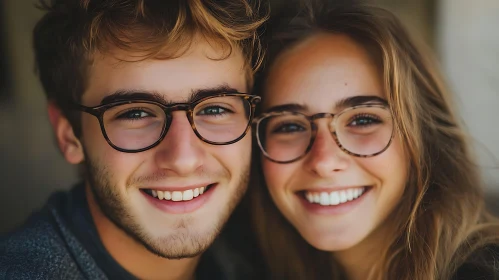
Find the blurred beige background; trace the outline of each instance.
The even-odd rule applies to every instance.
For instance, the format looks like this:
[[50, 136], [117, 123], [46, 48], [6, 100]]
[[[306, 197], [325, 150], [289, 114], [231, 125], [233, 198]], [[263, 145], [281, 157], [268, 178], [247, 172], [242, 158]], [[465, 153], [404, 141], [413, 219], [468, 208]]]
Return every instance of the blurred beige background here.
[[[18, 225], [35, 209], [41, 207], [52, 191], [69, 188], [77, 179], [75, 169], [66, 163], [58, 152], [52, 136], [45, 109], [46, 104], [40, 84], [34, 73], [31, 33], [35, 23], [42, 15], [34, 6], [34, 0], [4, 0], [0, 2], [2, 28], [0, 53], [6, 60], [6, 68], [7, 86], [0, 87], [0, 178], [1, 182], [0, 197], [0, 233], [7, 231]], [[373, 1], [390, 9], [399, 15], [412, 33], [434, 49], [450, 84], [457, 95], [457, 100], [462, 116], [474, 138], [474, 143], [487, 184], [487, 196], [490, 206], [499, 208], [499, 126], [497, 122], [499, 118], [499, 0], [378, 0]], [[274, 3], [275, 8], [283, 8], [286, 4], [286, 0], [276, 1]]]

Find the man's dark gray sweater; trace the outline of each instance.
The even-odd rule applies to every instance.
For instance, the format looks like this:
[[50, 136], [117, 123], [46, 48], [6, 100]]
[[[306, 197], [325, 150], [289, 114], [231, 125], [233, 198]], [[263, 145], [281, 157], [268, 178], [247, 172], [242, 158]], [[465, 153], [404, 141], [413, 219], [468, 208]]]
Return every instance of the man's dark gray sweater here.
[[[2, 238], [0, 242], [0, 279], [123, 279], [136, 279], [116, 262], [106, 251], [99, 238], [87, 205], [83, 186], [79, 185], [68, 192], [62, 192], [52, 195], [45, 207], [30, 217], [23, 227]], [[231, 251], [220, 237], [211, 248], [203, 254], [196, 273], [197, 279], [251, 279], [249, 268], [238, 254]]]

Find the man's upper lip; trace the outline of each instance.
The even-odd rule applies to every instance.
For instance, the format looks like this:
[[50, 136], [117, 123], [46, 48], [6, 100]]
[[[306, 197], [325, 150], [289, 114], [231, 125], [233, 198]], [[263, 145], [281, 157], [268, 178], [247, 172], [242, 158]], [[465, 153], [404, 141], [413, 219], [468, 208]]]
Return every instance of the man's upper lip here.
[[166, 185], [149, 186], [141, 187], [141, 189], [149, 189], [158, 191], [182, 191], [194, 189], [208, 186], [214, 184], [213, 182], [211, 183], [192, 184], [186, 185], [174, 185], [164, 186]]

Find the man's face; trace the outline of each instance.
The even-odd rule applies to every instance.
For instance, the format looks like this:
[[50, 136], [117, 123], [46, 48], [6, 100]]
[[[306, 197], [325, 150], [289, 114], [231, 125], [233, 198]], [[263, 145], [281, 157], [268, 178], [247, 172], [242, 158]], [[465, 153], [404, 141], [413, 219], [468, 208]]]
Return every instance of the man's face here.
[[[82, 114], [82, 134], [81, 141], [85, 154], [85, 162], [88, 172], [87, 183], [103, 213], [119, 227], [154, 253], [167, 258], [192, 257], [204, 251], [213, 241], [244, 193], [247, 186], [251, 149], [251, 137], [249, 133], [238, 142], [228, 145], [210, 145], [200, 140], [193, 131], [184, 111], [172, 112], [173, 119], [165, 137], [159, 145], [146, 151], [135, 153], [124, 153], [113, 149], [104, 138], [97, 118], [89, 114]], [[119, 62], [115, 57], [130, 59], [129, 53], [117, 52], [112, 55], [96, 55], [89, 71], [88, 85], [81, 102], [84, 106], [98, 106], [105, 97], [117, 92], [137, 92], [155, 94], [170, 103], [190, 102], [191, 95], [198, 91], [225, 87], [246, 93], [246, 74], [241, 53], [235, 50], [228, 59], [214, 60], [223, 54], [221, 49], [214, 49], [206, 40], [193, 43], [189, 51], [179, 58], [166, 60], [147, 60], [139, 62]], [[176, 199], [169, 200], [157, 198], [158, 191], [167, 192]], [[190, 199], [191, 194], [202, 193]], [[179, 201], [172, 200], [179, 200], [179, 195], [185, 196]]]

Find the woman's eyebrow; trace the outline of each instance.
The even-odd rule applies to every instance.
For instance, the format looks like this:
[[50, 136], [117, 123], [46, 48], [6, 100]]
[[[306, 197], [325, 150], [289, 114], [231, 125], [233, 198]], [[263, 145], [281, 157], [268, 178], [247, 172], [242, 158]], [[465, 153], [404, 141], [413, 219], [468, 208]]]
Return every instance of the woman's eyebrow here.
[[374, 103], [379, 104], [388, 105], [388, 102], [384, 99], [378, 96], [372, 95], [361, 95], [357, 96], [354, 96], [345, 98], [340, 100], [336, 102], [335, 107], [336, 110], [365, 104], [370, 103]]
[[300, 104], [296, 103], [287, 103], [289, 104], [284, 104], [273, 106], [265, 110], [265, 113], [273, 112], [288, 111], [307, 111], [308, 109], [309, 108], [305, 105]]
[[[338, 110], [346, 108], [365, 104], [374, 103], [379, 104], [388, 105], [388, 102], [384, 99], [378, 96], [372, 95], [364, 95], [360, 96], [354, 96], [345, 98], [340, 100], [336, 102], [333, 109]], [[282, 104], [271, 107], [265, 110], [265, 113], [271, 112], [286, 111], [308, 111], [308, 106], [303, 104], [293, 103], [288, 103], [286, 104]]]

